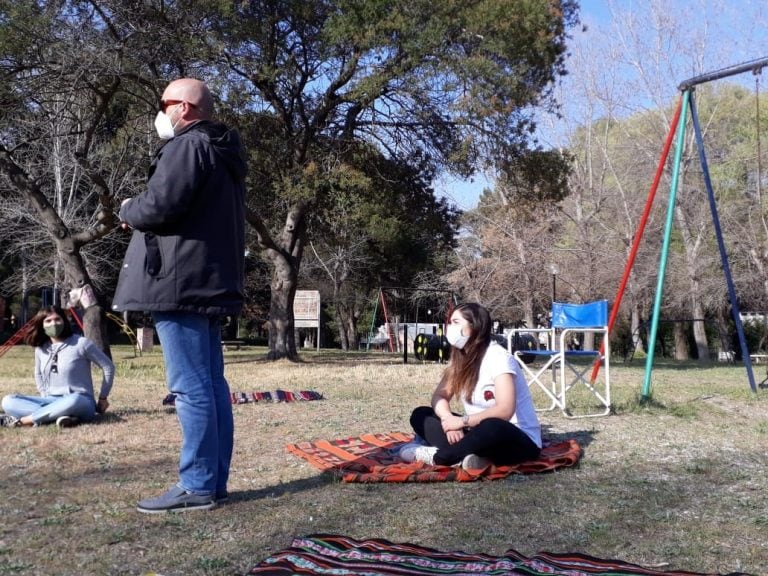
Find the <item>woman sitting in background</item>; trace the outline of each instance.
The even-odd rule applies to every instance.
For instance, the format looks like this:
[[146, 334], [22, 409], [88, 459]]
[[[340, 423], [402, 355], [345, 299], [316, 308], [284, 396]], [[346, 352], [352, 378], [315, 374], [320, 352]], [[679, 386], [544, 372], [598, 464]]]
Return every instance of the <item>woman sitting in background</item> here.
[[[541, 445], [540, 425], [531, 399], [526, 381], [515, 358], [500, 345], [491, 341], [491, 321], [488, 311], [477, 303], [467, 303], [457, 307], [452, 314], [445, 335], [452, 347], [450, 361], [432, 397], [431, 407], [423, 406], [413, 410], [410, 421], [415, 433], [428, 445], [419, 445], [419, 441], [404, 446], [399, 453], [402, 459], [410, 462], [419, 461], [432, 465], [448, 465], [461, 464], [464, 469], [483, 469], [491, 464], [510, 465], [538, 458]], [[463, 403], [464, 415], [454, 414], [449, 404], [454, 397]]]
[[[114, 373], [114, 363], [91, 340], [73, 333], [71, 326], [63, 310], [57, 306], [49, 306], [41, 311], [34, 317], [33, 326], [24, 339], [25, 343], [35, 348], [35, 380], [40, 396], [30, 396], [14, 394], [2, 398], [2, 407], [5, 413], [0, 416], [0, 426], [11, 427], [40, 425], [54, 422], [60, 427], [74, 426], [80, 421], [92, 421], [98, 413], [104, 413], [109, 405], [107, 399], [113, 383]], [[94, 397], [94, 388], [91, 373], [91, 361], [101, 368], [103, 375], [98, 402]]]

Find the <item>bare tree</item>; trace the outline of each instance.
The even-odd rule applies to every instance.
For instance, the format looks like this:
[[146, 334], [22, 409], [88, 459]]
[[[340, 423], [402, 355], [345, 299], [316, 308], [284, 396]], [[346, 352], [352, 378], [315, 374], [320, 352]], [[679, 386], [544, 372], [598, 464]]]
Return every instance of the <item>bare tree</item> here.
[[158, 99], [155, 83], [159, 68], [180, 54], [179, 43], [171, 41], [175, 31], [162, 16], [162, 6], [127, 4], [110, 0], [68, 0], [64, 2], [12, 2], [0, 1], [3, 54], [0, 63], [3, 85], [0, 124], [0, 182], [6, 198], [28, 207], [28, 212], [4, 203], [3, 218], [19, 224], [21, 233], [15, 244], [34, 256], [34, 265], [44, 272], [38, 281], [60, 286], [66, 305], [83, 304], [85, 333], [101, 347], [108, 350], [102, 311], [115, 265], [120, 259], [117, 247], [105, 238], [115, 227], [115, 198], [132, 193], [142, 179], [148, 156], [149, 121]]
[[[569, 148], [577, 159], [571, 183], [575, 192], [563, 205], [573, 223], [585, 222], [591, 208], [601, 205], [601, 213], [586, 230], [594, 241], [587, 241], [600, 255], [600, 268], [617, 270], [613, 280], [604, 275], [609, 284], [618, 285], [618, 271], [623, 265], [637, 229], [637, 223], [672, 116], [678, 82], [696, 74], [748, 58], [749, 37], [759, 19], [742, 13], [745, 28], [731, 30], [723, 28], [721, 14], [736, 8], [729, 3], [663, 3], [655, 1], [641, 7], [610, 1], [611, 23], [605, 26], [586, 23], [587, 29], [574, 37], [571, 75], [564, 82], [562, 92], [566, 125], [574, 128], [559, 131], [570, 139], [558, 144]], [[726, 299], [722, 278], [714, 248], [711, 222], [690, 131], [684, 158], [681, 187], [675, 208], [675, 239], [670, 254], [663, 312], [669, 318], [686, 318], [692, 329], [699, 359], [707, 361], [709, 347], [703, 322], [697, 321], [723, 308]], [[647, 315], [656, 279], [661, 216], [670, 180], [666, 171], [629, 287], [626, 304], [633, 334], [642, 316]], [[715, 105], [703, 106], [702, 123], [708, 131], [717, 116]], [[710, 91], [702, 90], [702, 102], [717, 96]]]

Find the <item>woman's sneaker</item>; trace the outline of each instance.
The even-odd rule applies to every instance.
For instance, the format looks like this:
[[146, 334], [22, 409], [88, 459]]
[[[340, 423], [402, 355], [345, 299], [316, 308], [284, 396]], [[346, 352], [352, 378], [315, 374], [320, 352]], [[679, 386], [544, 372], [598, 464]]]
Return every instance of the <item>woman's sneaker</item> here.
[[430, 465], [434, 465], [434, 456], [437, 451], [437, 447], [411, 444], [405, 447], [400, 451], [400, 458], [407, 462], [421, 462]]
[[483, 470], [493, 464], [491, 460], [487, 458], [473, 454], [469, 454], [464, 457], [461, 463], [462, 469], [467, 470]]
[[[398, 446], [392, 449], [391, 453], [400, 458], [409, 462], [413, 462], [413, 452], [417, 447], [424, 446], [426, 443], [418, 438], [412, 441]], [[404, 453], [409, 455], [411, 459], [407, 460], [403, 456]]]
[[9, 414], [0, 414], [0, 427], [12, 428], [20, 426], [19, 419], [14, 417]]

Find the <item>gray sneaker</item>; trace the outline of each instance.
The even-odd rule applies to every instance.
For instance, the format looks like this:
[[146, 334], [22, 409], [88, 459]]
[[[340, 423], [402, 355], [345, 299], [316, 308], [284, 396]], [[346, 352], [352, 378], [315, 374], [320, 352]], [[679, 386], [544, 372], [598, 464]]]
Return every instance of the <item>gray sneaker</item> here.
[[157, 497], [143, 500], [138, 503], [137, 508], [139, 512], [150, 514], [159, 514], [169, 512], [183, 512], [195, 510], [208, 510], [216, 507], [216, 502], [212, 495], [202, 496], [191, 493], [176, 485], [163, 494]]
[[21, 425], [19, 419], [14, 417], [9, 414], [0, 414], [0, 427], [12, 428], [17, 427]]
[[464, 470], [483, 470], [487, 468], [493, 464], [491, 460], [487, 458], [474, 454], [469, 454], [462, 459], [461, 466]]

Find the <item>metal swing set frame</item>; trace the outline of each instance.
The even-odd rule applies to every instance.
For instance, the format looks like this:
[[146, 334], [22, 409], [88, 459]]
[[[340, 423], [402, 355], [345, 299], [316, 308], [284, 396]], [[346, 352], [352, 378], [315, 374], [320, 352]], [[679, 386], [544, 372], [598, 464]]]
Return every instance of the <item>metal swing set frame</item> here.
[[[604, 319], [607, 302], [572, 305], [553, 302], [553, 315], [564, 306], [583, 306], [590, 310], [596, 305], [601, 306], [595, 315], [586, 316], [579, 312], [563, 315], [563, 322], [548, 329], [519, 329], [510, 334], [508, 346], [512, 352], [512, 337], [518, 332], [544, 332], [548, 343], [545, 351], [520, 350], [515, 352], [529, 379], [529, 386], [538, 386], [551, 401], [550, 410], [558, 408], [568, 417], [608, 415], [611, 410], [609, 365], [610, 349], [609, 335], [615, 324], [623, 297], [673, 142], [676, 142], [657, 284], [654, 300], [648, 350], [641, 399], [646, 402], [651, 396], [651, 379], [665, 277], [674, 217], [675, 201], [680, 179], [680, 171], [685, 144], [686, 122], [679, 120], [690, 114], [714, 229], [742, 357], [752, 393], [756, 393], [757, 389], [730, 267], [708, 165], [702, 132], [694, 97], [695, 86], [748, 72], [756, 77], [757, 168], [759, 188], [761, 176], [759, 109], [759, 77], [764, 67], [768, 65], [768, 56], [684, 80], [678, 87], [681, 93], [668, 132], [654, 177], [622, 277], [606, 323]], [[589, 370], [575, 369], [568, 359], [580, 354], [566, 350], [566, 338], [569, 332], [586, 330], [601, 333], [602, 341], [598, 350], [586, 352], [596, 357], [587, 378]], [[567, 394], [577, 384], [584, 384], [598, 401], [600, 411], [574, 416], [568, 407]], [[545, 359], [543, 367], [530, 369], [522, 360], [524, 354]], [[603, 388], [597, 388], [597, 378], [602, 365], [605, 369]], [[768, 381], [767, 377], [758, 386], [763, 387]]]
[[[688, 79], [679, 84], [678, 88], [681, 92], [654, 178], [624, 272], [608, 322], [608, 332], [613, 328], [634, 261], [667, 160], [673, 140], [677, 140], [676, 145], [659, 267], [659, 271], [651, 321], [651, 327], [644, 379], [641, 398], [648, 401], [651, 394], [651, 381], [655, 344], [657, 337], [666, 268], [674, 215], [675, 199], [679, 184], [682, 155], [685, 144], [686, 123], [679, 121], [690, 113], [699, 158], [722, 266], [727, 285], [733, 320], [736, 328], [740, 349], [752, 393], [758, 392], [739, 309], [737, 296], [731, 272], [706, 156], [706, 152], [694, 96], [695, 86], [749, 72], [756, 76], [758, 187], [761, 179], [759, 115], [759, 77], [764, 67], [768, 65], [768, 56], [757, 59], [711, 72]], [[595, 361], [590, 380], [594, 382], [600, 368], [600, 363]]]

